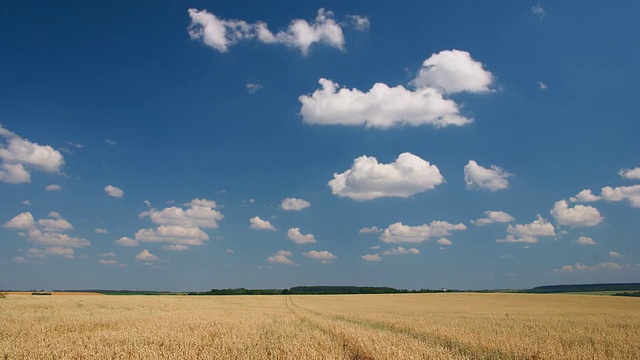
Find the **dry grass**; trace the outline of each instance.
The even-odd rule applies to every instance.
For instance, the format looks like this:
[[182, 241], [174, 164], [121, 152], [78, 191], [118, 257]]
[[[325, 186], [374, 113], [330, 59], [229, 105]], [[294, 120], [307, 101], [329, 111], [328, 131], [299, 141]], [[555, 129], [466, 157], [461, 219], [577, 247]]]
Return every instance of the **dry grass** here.
[[0, 304], [0, 358], [13, 359], [107, 358], [116, 359], [452, 359], [640, 359], [640, 301], [632, 298], [567, 295], [467, 294], [426, 294], [327, 296], [227, 296], [223, 297], [149, 296], [87, 296], [41, 297], [9, 294]]

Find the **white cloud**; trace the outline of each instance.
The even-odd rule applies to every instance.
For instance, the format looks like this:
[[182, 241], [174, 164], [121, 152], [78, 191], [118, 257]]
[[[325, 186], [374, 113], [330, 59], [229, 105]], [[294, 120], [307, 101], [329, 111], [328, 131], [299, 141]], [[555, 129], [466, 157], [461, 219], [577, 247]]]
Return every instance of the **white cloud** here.
[[117, 143], [116, 141], [104, 138], [106, 139], [104, 139], [105, 143], [106, 143], [111, 146], [115, 146]]
[[135, 240], [127, 237], [121, 237], [120, 239], [116, 240], [116, 244], [121, 246], [128, 247], [136, 247], [139, 245], [138, 241]]
[[286, 31], [281, 31], [275, 34], [270, 31], [266, 23], [260, 21], [252, 24], [242, 20], [232, 19], [223, 19], [205, 10], [199, 10], [191, 8], [187, 10], [192, 21], [187, 30], [192, 40], [201, 40], [207, 45], [221, 52], [227, 52], [229, 47], [243, 40], [255, 39], [266, 44], [282, 44], [297, 48], [301, 51], [303, 55], [307, 55], [311, 45], [317, 43], [330, 45], [338, 49], [343, 49], [345, 42], [342, 28], [333, 18], [333, 12], [319, 8], [315, 21], [310, 23], [305, 20], [299, 19], [292, 20]]
[[538, 88], [541, 90], [546, 90], [548, 88], [546, 84], [542, 82], [538, 82]]
[[342, 173], [334, 173], [334, 179], [328, 182], [334, 196], [345, 197], [360, 201], [369, 200], [382, 197], [408, 197], [420, 192], [433, 189], [444, 182], [444, 178], [440, 173], [438, 167], [419, 157], [407, 152], [399, 155], [395, 161], [389, 164], [378, 163], [376, 157], [361, 156], [355, 159], [351, 168]]
[[284, 250], [280, 250], [275, 254], [271, 256], [268, 257], [267, 260], [270, 263], [277, 263], [284, 264], [293, 265], [295, 264], [289, 257], [293, 255], [292, 252]]
[[383, 252], [382, 251], [382, 255], [397, 255], [416, 254], [420, 254], [419, 250], [415, 248], [406, 249], [403, 247], [399, 247], [395, 248], [392, 248]]
[[29, 257], [42, 259], [50, 255], [58, 256], [62, 256], [69, 259], [74, 258], [74, 250], [69, 248], [55, 246], [49, 247], [42, 249], [36, 248], [32, 248], [27, 251], [27, 256]]
[[588, 227], [595, 226], [601, 223], [603, 219], [598, 210], [594, 207], [582, 205], [576, 205], [572, 208], [569, 207], [567, 201], [561, 200], [555, 203], [554, 207], [550, 212], [559, 224], [574, 227]]
[[418, 126], [427, 124], [437, 127], [444, 127], [452, 125], [459, 126], [465, 125], [473, 121], [460, 115], [458, 106], [453, 100], [445, 99], [441, 93], [432, 88], [420, 88], [413, 91], [407, 89], [400, 85], [391, 87], [383, 83], [376, 83], [367, 93], [356, 89], [339, 88], [339, 84], [324, 78], [320, 78], [319, 83], [323, 89], [316, 89], [312, 94], [299, 96], [299, 100], [302, 104], [300, 112], [304, 121], [309, 124], [328, 125], [364, 126], [385, 129], [393, 126], [406, 125]]
[[311, 203], [303, 199], [293, 198], [286, 198], [281, 201], [281, 205], [280, 205], [283, 210], [292, 211], [300, 211], [312, 205], [311, 204]]
[[626, 179], [639, 180], [640, 178], [640, 167], [637, 167], [633, 169], [622, 169], [619, 171], [619, 175]]
[[361, 256], [361, 258], [366, 261], [373, 262], [378, 262], [382, 260], [382, 258], [377, 254], [368, 254]]
[[590, 266], [584, 265], [580, 263], [576, 263], [575, 265], [566, 265], [556, 269], [554, 269], [554, 272], [559, 273], [569, 273], [583, 271], [594, 271], [607, 269], [610, 270], [619, 270], [626, 266], [624, 266], [618, 263], [612, 262], [605, 262]]
[[55, 219], [41, 219], [36, 222], [44, 231], [54, 232], [58, 232], [73, 229], [73, 226], [67, 220], [60, 218]]
[[604, 200], [617, 202], [625, 199], [629, 201], [631, 206], [635, 208], [640, 208], [640, 185], [636, 185], [632, 186], [624, 186], [613, 188], [608, 186], [601, 189], [601, 196]]
[[0, 165], [0, 181], [13, 184], [23, 183], [27, 183], [31, 181], [30, 174], [24, 167], [22, 164], [14, 164], [4, 163]]
[[287, 235], [289, 239], [293, 241], [297, 244], [302, 244], [315, 243], [317, 242], [313, 234], [307, 234], [305, 235], [301, 233], [299, 228], [290, 228], [288, 231]]
[[538, 4], [532, 7], [531, 8], [532, 13], [536, 15], [539, 15], [541, 20], [543, 20], [542, 19], [546, 13], [546, 12], [542, 5], [540, 4]]
[[442, 245], [449, 246], [453, 244], [452, 241], [449, 240], [445, 238], [440, 238], [437, 242]]
[[275, 231], [277, 230], [270, 222], [266, 220], [262, 220], [260, 217], [256, 216], [254, 217], [249, 219], [250, 223], [251, 223], [250, 228], [256, 230], [262, 230]]
[[259, 90], [263, 88], [263, 86], [259, 84], [247, 83], [246, 86], [246, 88], [249, 94], [253, 94]]
[[471, 58], [470, 52], [455, 50], [444, 50], [436, 54], [432, 54], [429, 58], [424, 61], [418, 75], [411, 83], [420, 88], [428, 87], [438, 89], [445, 93], [454, 93], [465, 92], [478, 93], [490, 91], [489, 87], [493, 80], [493, 75], [489, 72], [485, 70], [483, 64]]
[[3, 225], [3, 227], [10, 229], [31, 229], [35, 227], [34, 218], [30, 212], [24, 212], [17, 215]]
[[508, 173], [501, 168], [492, 164], [490, 169], [479, 166], [474, 160], [470, 160], [464, 168], [464, 178], [468, 189], [479, 188], [494, 191], [505, 189], [509, 187], [509, 183], [506, 178], [512, 175]]
[[383, 231], [383, 229], [381, 229], [376, 226], [371, 226], [373, 227], [368, 227], [362, 228], [359, 230], [359, 234], [370, 233], [378, 233]]
[[105, 253], [98, 253], [97, 256], [100, 257], [114, 257], [117, 255], [113, 252], [107, 252]]
[[172, 244], [168, 245], [164, 245], [160, 248], [162, 248], [162, 250], [173, 251], [181, 251], [189, 249], [187, 248], [189, 247], [184, 245], [178, 244]]
[[554, 226], [539, 214], [538, 214], [536, 220], [528, 224], [524, 224], [508, 225], [507, 230], [508, 235], [503, 239], [496, 240], [496, 242], [528, 243], [537, 243], [540, 236], [554, 236], [556, 235]]
[[159, 259], [158, 257], [152, 254], [146, 249], [143, 250], [134, 257], [138, 260], [143, 261], [155, 261]]
[[51, 184], [45, 187], [46, 192], [47, 191], [58, 191], [62, 189], [63, 188], [59, 185], [55, 184]]
[[44, 232], [44, 233], [39, 230], [35, 229], [30, 231], [28, 241], [44, 246], [50, 246], [70, 248], [79, 248], [89, 246], [91, 243], [87, 240], [83, 238], [77, 237], [72, 237], [66, 234], [55, 232]]
[[306, 252], [302, 254], [304, 256], [315, 259], [320, 260], [324, 263], [327, 263], [337, 258], [335, 255], [328, 251], [321, 251], [311, 250], [313, 251]]
[[381, 235], [380, 238], [384, 243], [418, 243], [426, 241], [433, 237], [439, 237], [451, 235], [449, 231], [457, 231], [466, 230], [466, 226], [462, 223], [458, 224], [451, 224], [445, 221], [432, 221], [429, 225], [425, 224], [418, 226], [412, 226], [404, 225], [400, 222], [395, 223], [388, 226]]
[[379, 249], [382, 247], [379, 245], [374, 245], [376, 246], [372, 246], [368, 249], [375, 250]]
[[212, 208], [216, 206], [215, 202], [204, 199], [196, 199], [191, 202], [184, 205], [191, 206], [186, 210], [179, 207], [171, 207], [160, 210], [153, 208], [140, 214], [140, 217], [149, 217], [152, 222], [159, 225], [172, 225], [184, 227], [191, 227], [214, 228], [218, 228], [218, 221], [225, 217], [218, 211]]
[[106, 187], [105, 185], [104, 191], [110, 196], [119, 198], [123, 196], [124, 195], [124, 191], [117, 187], [111, 185], [107, 185]]
[[11, 260], [14, 262], [19, 263], [24, 263], [28, 261], [23, 257], [17, 256], [19, 257], [15, 257]]
[[585, 203], [598, 201], [602, 199], [600, 198], [602, 197], [594, 195], [590, 189], [584, 189], [578, 193], [575, 197], [571, 197], [570, 200], [572, 202], [581, 202]]
[[139, 242], [155, 242], [189, 246], [199, 246], [209, 239], [208, 235], [198, 227], [186, 227], [174, 225], [163, 225], [155, 229], [141, 229], [136, 232], [135, 239]]
[[347, 17], [351, 19], [352, 25], [358, 30], [368, 30], [370, 27], [370, 22], [369, 18], [365, 16], [353, 15], [347, 15]]
[[30, 178], [25, 166], [51, 173], [61, 173], [61, 168], [64, 164], [64, 159], [61, 153], [48, 145], [41, 145], [29, 141], [6, 129], [0, 125], [0, 137], [5, 138], [0, 147], [0, 158], [3, 162], [0, 171], [0, 180], [12, 183], [25, 182], [29, 182]]
[[96, 228], [95, 230], [94, 228], [94, 232], [98, 234], [107, 234], [109, 233], [108, 230], [100, 228]]
[[574, 244], [581, 245], [596, 245], [597, 243], [592, 238], [584, 236], [581, 236], [573, 242]]
[[232, 253], [236, 252], [232, 249], [229, 248], [224, 251], [227, 253]]
[[30, 201], [31, 200], [23, 200], [21, 203], [25, 205], [30, 206], [32, 205]]
[[618, 252], [614, 251], [609, 251], [609, 256], [615, 258], [619, 258], [621, 256]]
[[511, 222], [515, 220], [511, 215], [505, 212], [501, 211], [484, 211], [485, 218], [480, 218], [476, 220], [472, 220], [471, 223], [478, 226], [482, 226], [494, 223], [506, 223]]
[[115, 260], [111, 259], [107, 260], [108, 259], [100, 259], [99, 258], [98, 263], [105, 265], [116, 267], [126, 267], [126, 264], [122, 264]]

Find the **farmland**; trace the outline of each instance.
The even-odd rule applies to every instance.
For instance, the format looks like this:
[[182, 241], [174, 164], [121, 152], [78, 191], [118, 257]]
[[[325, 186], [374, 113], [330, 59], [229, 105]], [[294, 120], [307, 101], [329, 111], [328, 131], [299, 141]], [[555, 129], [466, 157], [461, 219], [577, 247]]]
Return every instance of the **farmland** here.
[[569, 295], [438, 293], [440, 294], [241, 296], [99, 296], [91, 295], [37, 296], [10, 294], [0, 301], [0, 359], [49, 358], [173, 359], [177, 358], [232, 359], [533, 359], [581, 358], [598, 359], [640, 359], [640, 303], [637, 298]]

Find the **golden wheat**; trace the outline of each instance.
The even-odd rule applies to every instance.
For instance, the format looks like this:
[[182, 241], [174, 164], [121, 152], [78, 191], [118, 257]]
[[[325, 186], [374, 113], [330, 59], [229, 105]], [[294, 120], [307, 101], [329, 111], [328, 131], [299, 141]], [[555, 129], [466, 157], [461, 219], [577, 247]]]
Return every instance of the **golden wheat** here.
[[43, 297], [10, 294], [0, 302], [0, 358], [19, 359], [109, 358], [114, 359], [482, 359], [640, 359], [640, 301], [630, 298], [565, 295], [460, 294], [431, 294], [319, 296], [87, 296], [78, 295]]

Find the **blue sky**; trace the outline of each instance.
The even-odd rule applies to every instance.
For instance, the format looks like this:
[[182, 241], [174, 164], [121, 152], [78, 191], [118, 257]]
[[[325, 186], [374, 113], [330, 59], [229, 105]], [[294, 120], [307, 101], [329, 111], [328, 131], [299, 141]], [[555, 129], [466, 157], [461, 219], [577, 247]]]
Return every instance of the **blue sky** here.
[[637, 281], [640, 271], [640, 150], [637, 101], [640, 49], [638, 42], [640, 6], [627, 1], [605, 6], [596, 2], [367, 2], [336, 1], [295, 3], [235, 1], [64, 2], [26, 1], [6, 4], [0, 14], [0, 198], [0, 287], [15, 289], [103, 289], [203, 290], [228, 287], [285, 288], [297, 285], [367, 285], [406, 288], [524, 288], [544, 284]]

